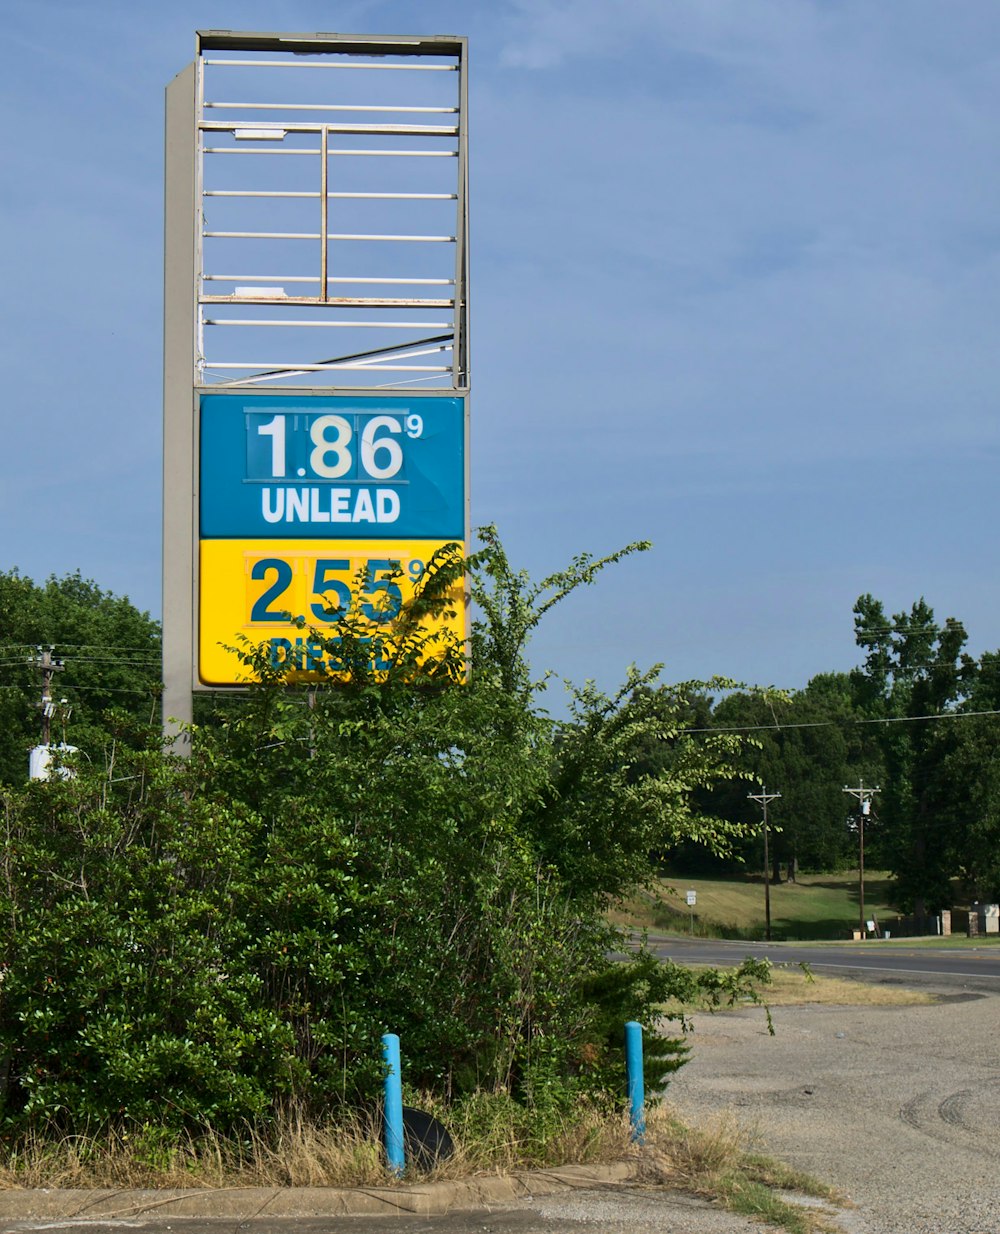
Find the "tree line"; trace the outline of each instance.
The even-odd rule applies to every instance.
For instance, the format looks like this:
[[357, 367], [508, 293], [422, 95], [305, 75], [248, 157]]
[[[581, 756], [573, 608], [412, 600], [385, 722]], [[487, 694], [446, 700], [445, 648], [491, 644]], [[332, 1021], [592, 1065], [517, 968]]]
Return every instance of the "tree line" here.
[[[971, 900], [994, 902], [1000, 898], [1000, 652], [987, 652], [977, 659], [966, 652], [967, 634], [960, 621], [950, 617], [940, 622], [922, 597], [900, 613], [888, 614], [882, 602], [867, 593], [858, 598], [852, 613], [860, 663], [850, 672], [816, 674], [802, 689], [785, 692], [739, 689], [717, 698], [706, 695], [697, 700], [698, 728], [745, 736], [739, 765], [745, 775], [782, 795], [769, 805], [771, 879], [794, 878], [799, 868], [823, 871], [850, 868], [858, 863], [857, 799], [843, 792], [845, 787], [878, 786], [865, 827], [865, 862], [891, 872], [897, 908], [923, 915], [951, 905], [957, 891]], [[735, 779], [702, 794], [699, 804], [707, 814], [734, 821], [761, 817], [745, 783]], [[680, 872], [739, 869], [732, 860], [720, 861], [684, 845], [667, 856]], [[737, 853], [747, 869], [761, 869], [761, 828]], [[650, 751], [651, 765], [664, 754]]]
[[[735, 736], [734, 776], [708, 788], [692, 781], [684, 809], [706, 832], [740, 824], [748, 831], [729, 859], [712, 855], [691, 835], [649, 854], [682, 873], [760, 870], [762, 845], [757, 808], [746, 798], [754, 783], [782, 793], [770, 806], [772, 879], [795, 878], [798, 869], [839, 870], [858, 864], [856, 804], [842, 789], [862, 783], [879, 788], [864, 833], [869, 864], [892, 872], [898, 909], [926, 913], [951, 903], [955, 878], [970, 899], [1000, 900], [1000, 766], [996, 754], [1000, 704], [1000, 650], [971, 658], [962, 622], [950, 617], [940, 623], [924, 598], [890, 616], [881, 601], [866, 593], [853, 606], [859, 664], [850, 672], [819, 672], [798, 690], [710, 689], [696, 684], [640, 686], [651, 713], [675, 720], [683, 697], [683, 736], [651, 726], [640, 736], [633, 732], [617, 753], [626, 775], [641, 783], [665, 771], [682, 778], [684, 760], [725, 734]], [[49, 647], [64, 666], [53, 678], [52, 740], [66, 740], [92, 758], [108, 741], [110, 714], [159, 725], [160, 633], [156, 620], [76, 572], [38, 585], [14, 570], [0, 573], [0, 784], [20, 785], [26, 777], [29, 749], [41, 740], [39, 651]], [[559, 743], [571, 743], [587, 730], [578, 715], [560, 728]], [[213, 724], [228, 706], [199, 699], [198, 718]], [[525, 652], [523, 643], [493, 652], [514, 661]], [[553, 831], [551, 845], [563, 842]]]

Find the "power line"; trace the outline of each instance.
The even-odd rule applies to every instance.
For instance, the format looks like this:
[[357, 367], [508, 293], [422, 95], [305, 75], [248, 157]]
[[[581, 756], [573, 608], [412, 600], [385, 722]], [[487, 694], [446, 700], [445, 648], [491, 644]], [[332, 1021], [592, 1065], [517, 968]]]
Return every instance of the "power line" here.
[[874, 627], [855, 628], [854, 632], [856, 636], [864, 636], [889, 633], [896, 633], [911, 634], [915, 633], [938, 634], [942, 632], [953, 632], [959, 630], [965, 631], [964, 625], [959, 621], [953, 619], [942, 626], [937, 624], [916, 626], [896, 625], [890, 625]]
[[[158, 681], [144, 689], [138, 688], [73, 685], [69, 683], [63, 683], [67, 692], [108, 694], [113, 693], [120, 693], [139, 694], [147, 697], [162, 684]], [[25, 694], [30, 692], [31, 687], [12, 684], [0, 684], [0, 690], [15, 691]]]
[[[142, 658], [138, 657], [112, 657], [90, 656], [79, 657], [75, 655], [63, 653], [56, 649], [53, 654], [58, 655], [68, 663], [86, 665], [111, 666], [119, 665], [126, 666], [158, 666], [161, 662], [159, 657]], [[33, 664], [35, 656], [20, 658], [14, 658], [6, 657], [0, 658], [0, 666], [7, 666], [16, 667]]]
[[139, 664], [159, 665], [161, 661], [160, 657], [125, 657], [103, 656], [84, 656], [72, 655], [70, 658], [72, 663], [77, 664], [85, 663], [134, 665]]
[[[120, 646], [116, 644], [75, 644], [56, 641], [47, 644], [58, 649], [85, 650], [92, 650], [114, 652], [159, 653], [159, 649], [156, 645], [132, 646]], [[13, 651], [36, 652], [39, 643], [6, 643], [0, 642], [0, 651]]]
[[914, 716], [869, 718], [859, 718], [845, 717], [839, 719], [808, 722], [777, 723], [739, 726], [729, 726], [686, 728], [681, 731], [692, 733], [733, 733], [763, 731], [779, 731], [787, 729], [821, 728], [828, 727], [903, 723], [948, 720], [955, 720], [1000, 715], [1000, 709], [943, 713]]
[[[90, 655], [82, 656], [71, 653], [61, 652], [56, 645], [55, 653], [68, 662], [76, 664], [121, 665], [158, 665], [162, 662], [160, 656], [143, 656], [135, 655], [123, 656], [101, 655]], [[32, 655], [18, 656], [3, 655], [0, 659], [0, 665], [33, 665], [37, 654], [37, 649]]]

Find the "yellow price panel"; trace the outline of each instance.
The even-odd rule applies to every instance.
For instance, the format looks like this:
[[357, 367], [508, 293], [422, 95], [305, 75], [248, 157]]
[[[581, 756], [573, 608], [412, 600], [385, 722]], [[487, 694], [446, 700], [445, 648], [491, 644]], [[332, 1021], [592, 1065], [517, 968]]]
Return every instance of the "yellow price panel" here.
[[[403, 605], [412, 598], [434, 553], [455, 541], [437, 540], [394, 541], [244, 540], [213, 539], [200, 541], [199, 678], [206, 685], [246, 684], [247, 669], [228, 647], [241, 646], [241, 634], [255, 646], [267, 643], [274, 664], [291, 663], [303, 672], [320, 671], [328, 658], [321, 640], [336, 638], [338, 624], [348, 612], [371, 622], [373, 631], [390, 630]], [[434, 622], [464, 639], [466, 627], [464, 590], [459, 580], [451, 593], [455, 618], [442, 617]], [[305, 625], [292, 624], [298, 617]], [[316, 629], [319, 639], [309, 633]]]

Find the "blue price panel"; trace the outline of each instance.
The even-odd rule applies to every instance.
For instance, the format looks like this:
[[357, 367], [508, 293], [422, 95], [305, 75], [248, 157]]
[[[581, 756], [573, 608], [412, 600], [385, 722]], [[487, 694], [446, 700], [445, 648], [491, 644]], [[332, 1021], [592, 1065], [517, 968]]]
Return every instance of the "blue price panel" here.
[[200, 534], [202, 538], [267, 537], [288, 538], [465, 537], [465, 406], [463, 398], [386, 395], [308, 397], [287, 395], [212, 394], [202, 397], [200, 424]]

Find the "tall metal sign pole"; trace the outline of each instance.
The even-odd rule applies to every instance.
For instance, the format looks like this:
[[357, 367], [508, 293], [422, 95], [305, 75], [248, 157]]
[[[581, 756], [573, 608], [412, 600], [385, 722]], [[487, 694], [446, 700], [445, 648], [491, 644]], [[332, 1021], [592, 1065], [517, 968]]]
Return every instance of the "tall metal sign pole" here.
[[[467, 99], [465, 38], [203, 31], [196, 34], [196, 59], [167, 87], [165, 236], [163, 609], [165, 734], [175, 737], [191, 719], [193, 691], [240, 688], [246, 670], [229, 648], [244, 642], [265, 648], [275, 663], [316, 671], [336, 640], [336, 625], [351, 608], [375, 623], [392, 623], [436, 553], [450, 543], [464, 550], [469, 538]], [[458, 593], [448, 625], [461, 638], [467, 623], [464, 595]]]
[[765, 941], [771, 941], [770, 884], [769, 850], [768, 833], [768, 803], [782, 796], [779, 792], [767, 793], [766, 785], [759, 794], [748, 794], [748, 799], [756, 801], [762, 806], [763, 818], [764, 862], [765, 914]]

